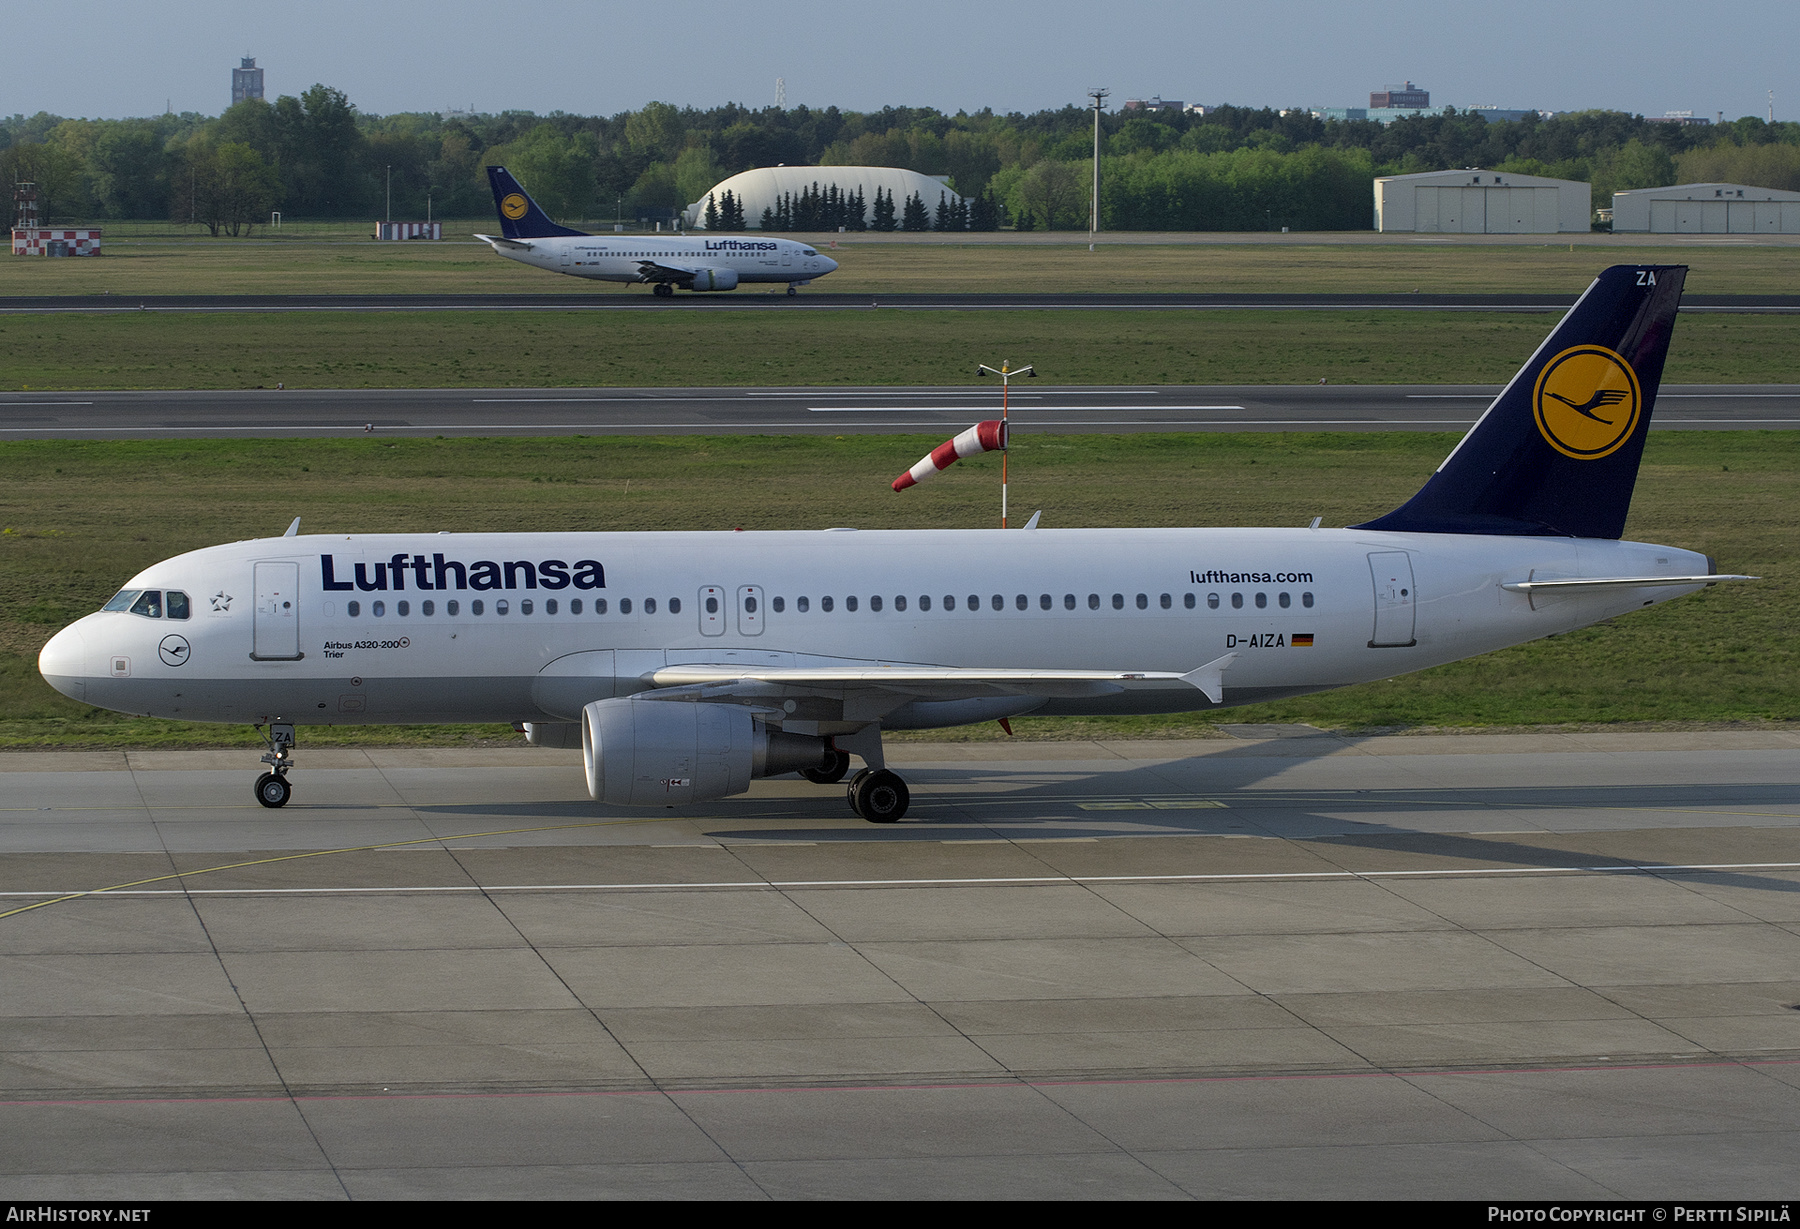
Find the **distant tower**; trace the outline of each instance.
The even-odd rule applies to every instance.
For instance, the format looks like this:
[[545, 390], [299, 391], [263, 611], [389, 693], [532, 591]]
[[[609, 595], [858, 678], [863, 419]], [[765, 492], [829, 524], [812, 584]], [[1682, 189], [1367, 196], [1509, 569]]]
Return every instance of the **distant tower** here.
[[777, 78], [775, 94], [775, 106], [779, 109], [784, 109], [786, 104], [786, 91], [784, 78]]
[[232, 104], [236, 104], [251, 99], [262, 100], [264, 96], [263, 69], [256, 67], [255, 57], [243, 57], [239, 68], [232, 70]]

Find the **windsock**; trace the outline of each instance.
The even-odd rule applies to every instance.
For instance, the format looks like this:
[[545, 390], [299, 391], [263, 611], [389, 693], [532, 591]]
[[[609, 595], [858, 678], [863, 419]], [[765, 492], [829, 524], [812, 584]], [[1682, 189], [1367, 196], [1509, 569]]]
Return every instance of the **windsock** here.
[[898, 492], [914, 485], [952, 465], [959, 459], [1005, 448], [1006, 425], [997, 419], [979, 423], [936, 448], [907, 472], [895, 479], [891, 486]]

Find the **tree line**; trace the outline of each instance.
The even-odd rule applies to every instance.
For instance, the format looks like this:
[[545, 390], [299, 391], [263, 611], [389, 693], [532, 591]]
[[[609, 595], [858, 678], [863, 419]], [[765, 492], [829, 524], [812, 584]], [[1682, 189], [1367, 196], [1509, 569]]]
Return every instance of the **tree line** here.
[[[483, 217], [492, 210], [484, 166], [507, 164], [552, 216], [568, 221], [671, 217], [734, 173], [760, 166], [881, 165], [948, 177], [968, 216], [934, 216], [931, 201], [874, 201], [868, 211], [803, 193], [771, 212], [770, 229], [831, 229], [856, 222], [877, 229], [1085, 228], [1091, 189], [1092, 112], [1075, 106], [1032, 113], [943, 113], [927, 108], [679, 108], [661, 101], [609, 117], [524, 112], [366, 115], [340, 91], [320, 83], [296, 96], [241, 102], [217, 116], [186, 113], [116, 120], [70, 119], [44, 113], [0, 119], [0, 177], [37, 183], [44, 220], [166, 219], [207, 225], [214, 233], [241, 234], [278, 210], [295, 219], [381, 217], [390, 192], [396, 218]], [[1101, 226], [1110, 230], [1362, 229], [1371, 225], [1372, 180], [1377, 176], [1473, 166], [1589, 181], [1600, 204], [1616, 190], [1718, 180], [1800, 190], [1800, 125], [1748, 117], [1718, 126], [1677, 126], [1606, 110], [1492, 123], [1471, 112], [1409, 118], [1391, 124], [1317, 119], [1309, 111], [1222, 107], [1199, 113], [1122, 111], [1101, 116]]]

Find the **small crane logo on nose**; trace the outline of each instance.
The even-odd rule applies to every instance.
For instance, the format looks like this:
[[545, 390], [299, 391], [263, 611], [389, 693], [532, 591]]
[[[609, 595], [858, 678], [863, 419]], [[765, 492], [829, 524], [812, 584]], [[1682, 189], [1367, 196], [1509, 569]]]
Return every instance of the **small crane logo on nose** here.
[[183, 636], [171, 634], [162, 638], [158, 649], [160, 657], [164, 664], [173, 667], [181, 666], [189, 660], [191, 650], [189, 642]]

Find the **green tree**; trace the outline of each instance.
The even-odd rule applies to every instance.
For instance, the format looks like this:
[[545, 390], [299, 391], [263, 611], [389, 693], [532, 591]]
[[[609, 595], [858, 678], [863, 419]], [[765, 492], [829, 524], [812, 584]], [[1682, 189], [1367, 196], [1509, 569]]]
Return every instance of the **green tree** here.
[[624, 133], [626, 144], [632, 152], [650, 160], [672, 161], [680, 154], [685, 143], [685, 134], [680, 111], [671, 104], [653, 101], [627, 119]]
[[878, 232], [893, 232], [896, 228], [896, 214], [892, 190], [885, 192], [879, 186], [872, 210], [871, 229]]
[[228, 234], [234, 236], [245, 234], [271, 211], [279, 197], [280, 183], [274, 169], [250, 145], [239, 142], [217, 144], [201, 138], [187, 143], [188, 192], [176, 190], [170, 212], [177, 218], [186, 218], [191, 208], [193, 219], [206, 225], [212, 235]]
[[59, 218], [69, 220], [84, 200], [83, 167], [77, 158], [59, 145], [34, 141], [15, 143], [0, 153], [0, 181], [9, 186], [16, 183], [29, 182], [37, 185], [40, 221], [46, 225]]
[[679, 194], [685, 204], [699, 200], [726, 176], [722, 168], [714, 161], [709, 146], [697, 144], [682, 150], [674, 163], [674, 172]]
[[1045, 229], [1053, 230], [1062, 225], [1078, 225], [1085, 199], [1086, 177], [1077, 165], [1053, 159], [1046, 159], [1035, 164], [1019, 183], [1019, 190], [1026, 210], [1043, 220]]
[[915, 192], [908, 197], [903, 206], [901, 230], [912, 232], [922, 232], [930, 229], [930, 220], [927, 208], [919, 192]]
[[274, 107], [285, 208], [295, 213], [314, 216], [344, 217], [365, 210], [374, 191], [368, 169], [367, 143], [357, 124], [356, 110], [343, 92], [317, 83], [299, 97], [281, 96]]

